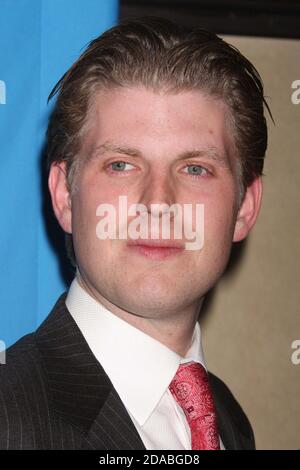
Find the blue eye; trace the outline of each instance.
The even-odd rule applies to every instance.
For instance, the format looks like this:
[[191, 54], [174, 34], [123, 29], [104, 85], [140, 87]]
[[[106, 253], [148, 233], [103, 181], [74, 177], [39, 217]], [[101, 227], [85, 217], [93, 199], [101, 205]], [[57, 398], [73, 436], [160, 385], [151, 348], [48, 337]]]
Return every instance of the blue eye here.
[[188, 174], [195, 176], [202, 176], [203, 173], [207, 173], [207, 170], [203, 167], [200, 165], [189, 165], [184, 169], [187, 169]]
[[115, 171], [122, 172], [122, 171], [130, 169], [131, 168], [126, 168], [126, 165], [132, 168], [134, 168], [133, 165], [127, 163], [122, 161], [115, 161], [117, 162], [113, 162], [110, 164], [112, 169]]

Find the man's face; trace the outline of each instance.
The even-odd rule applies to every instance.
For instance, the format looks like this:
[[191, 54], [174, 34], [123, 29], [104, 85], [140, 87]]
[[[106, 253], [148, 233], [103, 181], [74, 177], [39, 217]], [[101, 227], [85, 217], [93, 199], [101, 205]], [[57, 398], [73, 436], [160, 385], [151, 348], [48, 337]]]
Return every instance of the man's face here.
[[[97, 296], [124, 310], [140, 316], [156, 318], [171, 315], [199, 302], [200, 298], [214, 285], [226, 266], [233, 238], [236, 221], [238, 184], [230, 134], [225, 122], [226, 110], [224, 103], [196, 91], [185, 91], [177, 94], [159, 93], [138, 87], [117, 89], [98, 93], [93, 103], [89, 119], [88, 130], [84, 139], [80, 158], [87, 159], [81, 166], [74, 183], [75, 189], [71, 197], [70, 223], [61, 223], [66, 231], [72, 232], [77, 264], [82, 276]], [[151, 204], [192, 204], [193, 208], [198, 204], [204, 204], [204, 247], [200, 250], [174, 250], [164, 255], [158, 251], [130, 246], [127, 239], [112, 239], [100, 240], [95, 232], [99, 219], [95, 212], [100, 204], [107, 203], [115, 206], [118, 215], [119, 196], [127, 196], [128, 207], [134, 203], [144, 204], [151, 213]]]

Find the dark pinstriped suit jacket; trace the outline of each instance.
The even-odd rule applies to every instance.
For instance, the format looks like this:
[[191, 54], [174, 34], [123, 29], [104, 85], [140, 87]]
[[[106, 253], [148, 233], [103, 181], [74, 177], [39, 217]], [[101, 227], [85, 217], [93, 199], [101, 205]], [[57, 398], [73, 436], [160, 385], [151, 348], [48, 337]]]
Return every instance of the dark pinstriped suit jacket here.
[[[146, 449], [120, 398], [107, 375], [91, 351], [82, 334], [65, 305], [66, 292], [58, 300], [52, 311], [36, 332], [25, 336], [7, 350], [6, 364], [0, 366], [0, 449], [100, 449], [107, 450]], [[210, 378], [216, 406], [220, 434], [226, 449], [254, 449], [254, 440], [252, 430], [247, 418], [225, 384], [211, 373]]]

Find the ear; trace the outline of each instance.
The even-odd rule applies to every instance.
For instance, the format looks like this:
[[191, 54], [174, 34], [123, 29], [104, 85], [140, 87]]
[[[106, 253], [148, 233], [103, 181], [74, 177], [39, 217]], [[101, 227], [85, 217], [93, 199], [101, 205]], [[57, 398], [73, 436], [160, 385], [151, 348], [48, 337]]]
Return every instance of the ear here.
[[239, 209], [234, 230], [233, 241], [236, 242], [240, 241], [247, 237], [249, 233], [254, 225], [257, 219], [261, 205], [262, 197], [262, 180], [261, 176], [257, 176], [254, 180], [247, 188], [244, 197], [243, 201]]
[[60, 225], [64, 231], [68, 233], [72, 233], [72, 223], [71, 200], [69, 192], [67, 188], [66, 169], [65, 162], [56, 162], [51, 165], [48, 181], [48, 185], [51, 196], [53, 209], [56, 217]]

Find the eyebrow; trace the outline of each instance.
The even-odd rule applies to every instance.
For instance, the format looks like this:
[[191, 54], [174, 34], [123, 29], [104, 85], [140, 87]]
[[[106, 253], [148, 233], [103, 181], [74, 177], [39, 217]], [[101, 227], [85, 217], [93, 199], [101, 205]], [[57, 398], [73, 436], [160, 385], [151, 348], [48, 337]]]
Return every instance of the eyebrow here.
[[[231, 166], [229, 160], [226, 155], [220, 154], [216, 147], [210, 147], [202, 149], [194, 149], [182, 152], [176, 157], [181, 160], [197, 158], [202, 157], [206, 157], [218, 163], [222, 166], [231, 170]], [[110, 141], [106, 141], [106, 142], [97, 147], [93, 149], [91, 153], [90, 158], [96, 157], [96, 158], [100, 157], [109, 152], [113, 152], [133, 157], [142, 158], [143, 156], [141, 151], [135, 148], [124, 145], [119, 145], [114, 143]]]

